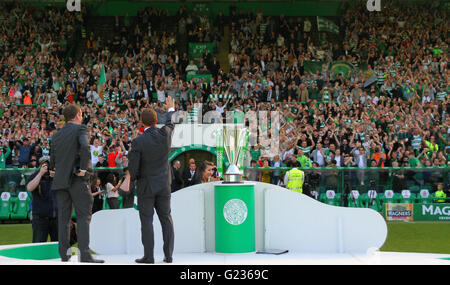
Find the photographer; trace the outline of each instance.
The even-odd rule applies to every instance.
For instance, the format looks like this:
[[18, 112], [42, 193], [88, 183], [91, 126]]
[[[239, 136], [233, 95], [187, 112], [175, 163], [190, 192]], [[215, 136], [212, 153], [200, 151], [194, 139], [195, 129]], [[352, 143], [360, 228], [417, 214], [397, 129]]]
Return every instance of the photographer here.
[[51, 241], [58, 241], [57, 214], [57, 208], [55, 192], [51, 190], [51, 186], [55, 172], [48, 170], [48, 166], [50, 158], [47, 155], [38, 160], [40, 169], [31, 175], [26, 186], [27, 191], [32, 192], [33, 202], [32, 221], [33, 239], [33, 243], [46, 242], [49, 234]]

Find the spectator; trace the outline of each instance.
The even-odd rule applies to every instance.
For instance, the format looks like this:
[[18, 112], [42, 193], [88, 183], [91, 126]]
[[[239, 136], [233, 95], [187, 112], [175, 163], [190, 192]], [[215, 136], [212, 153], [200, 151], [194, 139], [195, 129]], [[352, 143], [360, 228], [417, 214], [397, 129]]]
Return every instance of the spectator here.
[[27, 167], [28, 164], [30, 159], [30, 153], [33, 148], [39, 143], [39, 140], [31, 144], [29, 139], [25, 137], [21, 142], [16, 140], [15, 145], [19, 151], [19, 155], [18, 159], [19, 165], [23, 167]]
[[117, 167], [117, 161], [118, 161], [123, 158], [121, 157], [123, 156], [122, 149], [119, 143], [118, 143], [113, 147], [114, 151], [109, 153], [108, 156], [108, 167]]
[[94, 199], [92, 211], [92, 213], [94, 213], [103, 209], [103, 199], [104, 193], [102, 189], [102, 183], [100, 178], [95, 176], [92, 180], [91, 188], [91, 192]]
[[181, 164], [178, 160], [174, 162], [172, 168], [172, 183], [171, 188], [172, 186], [172, 192], [175, 192], [183, 188], [183, 181], [180, 170]]
[[196, 176], [197, 171], [196, 167], [195, 160], [191, 159], [189, 161], [188, 167], [184, 170], [182, 178], [183, 178], [184, 186], [186, 187], [194, 185], [194, 181]]
[[201, 165], [198, 170], [195, 173], [193, 185], [197, 184], [206, 183], [214, 181], [216, 181], [219, 179], [213, 177], [215, 165], [211, 162], [205, 160]]
[[117, 184], [116, 181], [116, 177], [113, 173], [109, 173], [106, 179], [107, 200], [110, 209], [118, 209], [119, 207], [119, 199], [118, 201], [119, 194], [118, 190], [121, 186], [121, 182]]

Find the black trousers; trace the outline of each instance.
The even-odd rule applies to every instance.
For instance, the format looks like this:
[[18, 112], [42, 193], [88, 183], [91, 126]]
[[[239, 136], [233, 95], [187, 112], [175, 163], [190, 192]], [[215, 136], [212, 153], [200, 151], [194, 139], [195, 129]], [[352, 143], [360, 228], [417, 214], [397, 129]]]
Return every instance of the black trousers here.
[[78, 177], [74, 177], [70, 188], [66, 189], [57, 190], [56, 193], [58, 209], [58, 227], [59, 247], [59, 251], [61, 258], [67, 257], [67, 253], [70, 248], [70, 228], [73, 209], [74, 207], [77, 223], [77, 234], [78, 248], [80, 252], [80, 259], [85, 260], [91, 258], [89, 247], [89, 229], [92, 213], [93, 198], [90, 189], [88, 182]]
[[154, 211], [155, 209], [161, 224], [163, 239], [163, 250], [165, 257], [172, 257], [174, 246], [174, 229], [171, 214], [170, 199], [171, 201], [170, 190], [165, 191], [161, 191], [160, 194], [153, 195], [143, 194], [138, 192], [138, 207], [141, 224], [142, 243], [144, 248], [144, 257], [151, 260], [154, 260], [154, 238], [153, 221]]
[[113, 197], [111, 198], [107, 198], [107, 202], [109, 206], [110, 209], [118, 209], [119, 207], [119, 201], [117, 197]]
[[34, 243], [47, 242], [49, 234], [52, 242], [58, 241], [58, 219], [49, 217], [41, 216], [38, 214], [32, 214], [32, 224], [33, 238], [32, 242]]

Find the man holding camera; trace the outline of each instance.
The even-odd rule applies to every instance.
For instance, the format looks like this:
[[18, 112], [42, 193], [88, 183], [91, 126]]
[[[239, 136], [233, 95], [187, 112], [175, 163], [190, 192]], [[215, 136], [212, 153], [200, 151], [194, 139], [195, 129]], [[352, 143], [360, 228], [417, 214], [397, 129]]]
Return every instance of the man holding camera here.
[[39, 159], [39, 165], [40, 169], [31, 175], [26, 186], [27, 190], [32, 193], [33, 201], [32, 222], [33, 238], [32, 242], [35, 243], [47, 241], [49, 235], [52, 242], [54, 241], [58, 241], [58, 228], [57, 209], [55, 192], [50, 190], [55, 172], [48, 169], [48, 166], [50, 158], [49, 156], [45, 156]]

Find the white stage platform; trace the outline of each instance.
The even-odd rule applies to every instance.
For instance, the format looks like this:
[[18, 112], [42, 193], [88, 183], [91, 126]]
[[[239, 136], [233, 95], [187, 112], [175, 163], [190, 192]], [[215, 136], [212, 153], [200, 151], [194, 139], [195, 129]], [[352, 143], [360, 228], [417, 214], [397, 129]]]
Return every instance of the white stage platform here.
[[[271, 255], [250, 253], [244, 254], [192, 253], [182, 253], [174, 255], [174, 262], [171, 264], [162, 263], [163, 255], [155, 255], [155, 265], [160, 266], [183, 265], [290, 265], [450, 265], [450, 260], [445, 260], [442, 258], [450, 258], [450, 254], [407, 253], [383, 252], [376, 251], [365, 255], [339, 254], [310, 254], [291, 252], [280, 255]], [[0, 265], [86, 265], [90, 263], [78, 263], [75, 255], [69, 262], [63, 263], [59, 259], [45, 260], [28, 260], [0, 257]], [[134, 260], [142, 256], [137, 254], [130, 255], [96, 255], [96, 257], [106, 260], [104, 265], [132, 265], [143, 266], [134, 262]]]
[[[359, 208], [346, 208], [326, 205], [304, 195], [289, 191], [283, 188], [269, 184], [255, 182], [255, 237], [256, 251], [267, 251], [271, 249], [290, 250], [280, 255], [248, 253], [224, 254], [215, 252], [214, 197], [214, 183], [208, 183], [185, 188], [172, 195], [172, 214], [175, 230], [175, 247], [173, 255], [174, 265], [355, 265], [450, 265], [450, 254], [396, 253], [379, 251], [388, 236], [385, 220], [379, 213], [371, 209]], [[96, 257], [105, 260], [107, 265], [134, 265], [137, 258], [141, 258], [143, 254], [139, 216], [135, 208], [128, 209], [99, 211], [93, 215], [90, 230], [90, 248], [96, 253]], [[79, 264], [75, 255], [70, 262], [64, 263], [60, 262], [57, 251], [57, 243], [49, 245], [37, 244], [0, 246], [0, 264], [14, 264], [18, 265], [33, 264], [71, 265]], [[172, 265], [163, 263], [161, 226], [155, 213], [154, 221], [155, 237], [155, 257], [156, 265]], [[13, 250], [18, 255], [2, 254], [2, 250], [21, 246], [25, 249]], [[26, 259], [29, 253], [43, 252], [42, 258]], [[32, 246], [48, 247], [46, 252]]]

